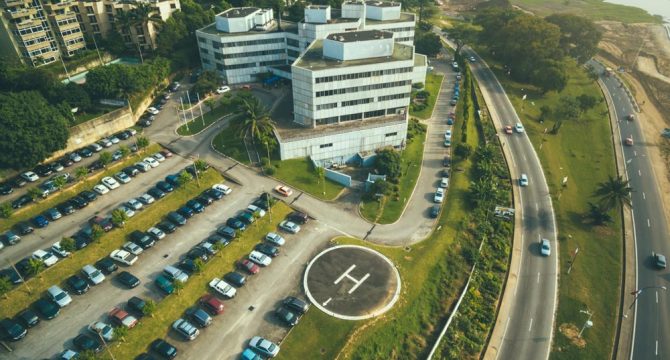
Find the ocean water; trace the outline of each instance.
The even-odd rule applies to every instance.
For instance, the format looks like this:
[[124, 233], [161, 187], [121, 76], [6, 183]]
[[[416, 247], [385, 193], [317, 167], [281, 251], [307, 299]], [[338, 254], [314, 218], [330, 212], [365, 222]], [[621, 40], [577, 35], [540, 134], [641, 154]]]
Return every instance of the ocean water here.
[[605, 2], [617, 4], [637, 7], [645, 10], [653, 15], [659, 15], [663, 17], [666, 24], [670, 23], [670, 0], [605, 0]]

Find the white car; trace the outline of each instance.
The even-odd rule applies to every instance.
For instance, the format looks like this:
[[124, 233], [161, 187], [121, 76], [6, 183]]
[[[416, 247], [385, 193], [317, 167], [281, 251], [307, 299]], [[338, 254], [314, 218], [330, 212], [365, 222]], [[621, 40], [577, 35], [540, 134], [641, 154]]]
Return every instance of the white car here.
[[136, 199], [129, 199], [131, 200], [127, 201], [125, 205], [130, 208], [134, 210], [139, 210], [143, 208], [143, 204], [141, 202]]
[[229, 187], [223, 184], [218, 183], [213, 185], [212, 188], [220, 191], [225, 195], [227, 195], [231, 193], [232, 191], [233, 190]]
[[92, 283], [92, 284], [97, 285], [102, 283], [105, 279], [105, 277], [100, 270], [91, 265], [85, 265], [82, 269], [82, 275]]
[[527, 187], [529, 182], [528, 177], [525, 173], [522, 173], [520, 178], [519, 181], [519, 185], [525, 187], [526, 185]]
[[280, 350], [280, 346], [262, 337], [258, 336], [254, 336], [249, 343], [249, 347], [255, 351], [261, 354], [265, 357], [273, 358], [278, 355]]
[[99, 146], [100, 145], [106, 148], [110, 147], [114, 144], [108, 139], [104, 138], [98, 141]]
[[139, 258], [135, 255], [125, 250], [119, 249], [112, 251], [110, 255], [111, 258], [123, 264], [130, 266], [134, 264], [137, 260]]
[[127, 242], [122, 245], [122, 248], [134, 255], [138, 255], [142, 253], [143, 251], [142, 247], [130, 241]]
[[88, 326], [88, 330], [93, 334], [96, 339], [100, 335], [105, 341], [109, 342], [113, 340], [114, 331], [112, 327], [108, 324], [100, 321], [96, 321]]
[[160, 164], [155, 158], [151, 157], [146, 157], [148, 158], [143, 159], [144, 162], [148, 164], [153, 168], [155, 168], [159, 166]]
[[471, 56], [468, 58], [470, 62], [476, 62], [476, 58], [473, 56]]
[[131, 177], [126, 174], [126, 173], [121, 171], [115, 174], [114, 177], [119, 182], [123, 184], [125, 184], [129, 183], [132, 179]]
[[166, 159], [163, 155], [159, 153], [156, 153], [151, 156], [159, 162], [164, 162]]
[[445, 192], [443, 188], [438, 188], [435, 193], [434, 198], [434, 202], [437, 203], [441, 203], [445, 200], [444, 199]]
[[76, 152], [72, 152], [69, 156], [70, 160], [72, 160], [74, 162], [80, 162], [82, 159], [80, 155]]
[[161, 230], [156, 227], [150, 227], [147, 231], [148, 234], [157, 240], [158, 240], [162, 239], [166, 237], [166, 234]]
[[516, 132], [519, 133], [523, 133], [525, 131], [523, 126], [522, 123], [518, 122], [519, 123], [516, 123], [514, 127]]
[[103, 148], [104, 147], [97, 143], [93, 143], [89, 146], [94, 152], [98, 152], [102, 151]]
[[40, 249], [37, 250], [32, 253], [32, 258], [41, 261], [45, 266], [49, 267], [53, 265], [58, 262], [58, 258], [51, 253], [51, 252]]
[[145, 110], [149, 113], [153, 115], [157, 115], [160, 111], [154, 107], [150, 107]]
[[120, 185], [114, 178], [107, 176], [109, 177], [105, 177], [101, 180], [102, 184], [109, 188], [111, 191], [120, 187]]
[[264, 217], [266, 214], [265, 210], [257, 206], [253, 205], [249, 205], [247, 208], [247, 210], [252, 212], [252, 213], [256, 214], [260, 217]]
[[236, 294], [236, 290], [235, 288], [224, 281], [218, 278], [214, 278], [211, 282], [210, 280], [209, 286], [214, 290], [224, 296], [228, 298], [233, 298]]
[[441, 180], [440, 184], [440, 188], [448, 188], [449, 184], [449, 178], [445, 177], [444, 176]]
[[261, 266], [269, 266], [272, 262], [271, 258], [262, 253], [258, 251], [254, 250], [248, 256], [249, 260]]
[[109, 136], [111, 137], [107, 138], [112, 144], [118, 144], [120, 141], [120, 139], [115, 136]]
[[143, 161], [141, 161], [136, 163], [135, 162], [135, 167], [141, 171], [144, 172], [146, 172], [152, 169], [151, 165]]
[[100, 195], [102, 195], [106, 194], [110, 191], [108, 187], [102, 184], [98, 184], [93, 187], [93, 190]]
[[230, 89], [228, 86], [220, 86], [220, 87], [216, 89], [217, 94], [222, 94], [231, 90]]
[[71, 254], [71, 252], [65, 250], [61, 247], [60, 242], [61, 241], [58, 241], [54, 243], [51, 248], [51, 251], [59, 256], [64, 258], [70, 256]]
[[20, 176], [24, 179], [29, 182], [34, 182], [38, 180], [39, 180], [39, 176], [35, 173], [31, 171], [29, 171], [22, 173]]
[[444, 142], [444, 146], [446, 147], [450, 147], [451, 145], [451, 139], [449, 138], [450, 139], [445, 139]]
[[297, 234], [300, 230], [302, 228], [298, 225], [290, 221], [286, 220], [285, 220], [280, 223], [279, 227], [283, 230], [293, 234]]
[[451, 140], [452, 136], [452, 132], [451, 130], [447, 130], [444, 135], [445, 136], [445, 140]]
[[540, 244], [541, 255], [546, 256], [550, 256], [551, 254], [551, 247], [550, 243], [548, 239], [541, 239]]
[[269, 232], [265, 237], [265, 240], [276, 246], [281, 246], [285, 244], [285, 239], [278, 234], [273, 232]]
[[52, 285], [47, 291], [48, 296], [62, 308], [68, 305], [73, 301], [69, 294], [57, 285]]
[[154, 202], [155, 200], [155, 198], [154, 197], [146, 193], [137, 198], [137, 199], [145, 205], [148, 205]]
[[124, 205], [121, 205], [118, 209], [124, 212], [129, 219], [135, 215], [135, 211], [132, 209]]

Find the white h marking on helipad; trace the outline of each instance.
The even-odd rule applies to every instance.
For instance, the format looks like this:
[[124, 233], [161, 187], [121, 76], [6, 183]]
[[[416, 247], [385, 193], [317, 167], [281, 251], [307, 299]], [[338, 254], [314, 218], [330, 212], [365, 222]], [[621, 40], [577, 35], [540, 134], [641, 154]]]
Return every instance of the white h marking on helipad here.
[[327, 306], [327, 305], [332, 299], [333, 298], [329, 298], [321, 305], [326, 306]]
[[347, 278], [354, 282], [356, 284], [348, 291], [348, 295], [354, 292], [370, 275], [369, 273], [366, 273], [363, 278], [359, 279], [361, 280], [355, 278], [348, 274], [356, 267], [355, 263], [354, 265], [350, 266], [339, 278], [334, 281], [334, 284], [338, 284], [342, 279], [346, 277]]

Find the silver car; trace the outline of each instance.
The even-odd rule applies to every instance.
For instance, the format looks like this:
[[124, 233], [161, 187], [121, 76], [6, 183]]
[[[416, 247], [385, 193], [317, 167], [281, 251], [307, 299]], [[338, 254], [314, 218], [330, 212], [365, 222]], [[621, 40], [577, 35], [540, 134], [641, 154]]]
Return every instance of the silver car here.
[[58, 286], [56, 285], [50, 287], [47, 291], [49, 298], [58, 304], [62, 308], [68, 305], [72, 302], [72, 299], [68, 293]]
[[85, 278], [89, 280], [92, 284], [97, 285], [101, 283], [105, 280], [105, 277], [100, 270], [91, 265], [85, 265], [82, 269], [82, 273]]

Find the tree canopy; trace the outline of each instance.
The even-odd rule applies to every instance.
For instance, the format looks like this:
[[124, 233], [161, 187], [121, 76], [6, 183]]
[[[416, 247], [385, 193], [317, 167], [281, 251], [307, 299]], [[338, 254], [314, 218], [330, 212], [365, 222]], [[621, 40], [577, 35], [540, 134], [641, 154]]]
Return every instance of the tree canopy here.
[[422, 32], [416, 37], [415, 44], [416, 52], [422, 54], [426, 55], [430, 57], [435, 57], [440, 52], [442, 48], [442, 44], [439, 36], [431, 32]]
[[131, 95], [145, 90], [156, 85], [165, 79], [169, 73], [169, 61], [163, 58], [157, 58], [141, 65], [132, 66], [128, 65], [114, 64], [95, 68], [89, 71], [86, 77], [87, 80], [84, 88], [92, 98], [99, 99], [107, 98], [118, 99], [126, 99]]
[[580, 64], [584, 63], [596, 53], [598, 44], [602, 37], [602, 32], [595, 23], [585, 18], [570, 14], [552, 14], [545, 19], [550, 23], [557, 25], [560, 29], [561, 34], [560, 39], [560, 45], [563, 52], [568, 55], [576, 59]]
[[377, 150], [377, 155], [375, 159], [375, 167], [378, 172], [383, 175], [386, 175], [390, 181], [396, 181], [400, 177], [401, 173], [401, 161], [400, 154], [396, 151], [389, 148]]
[[20, 91], [22, 92], [0, 93], [0, 167], [18, 169], [34, 166], [55, 151], [64, 148], [69, 137], [68, 120], [60, 111], [50, 106], [41, 94], [36, 91]]

